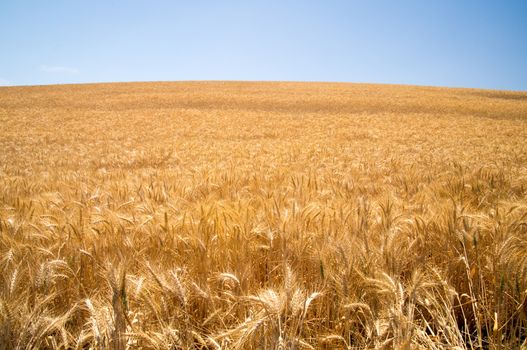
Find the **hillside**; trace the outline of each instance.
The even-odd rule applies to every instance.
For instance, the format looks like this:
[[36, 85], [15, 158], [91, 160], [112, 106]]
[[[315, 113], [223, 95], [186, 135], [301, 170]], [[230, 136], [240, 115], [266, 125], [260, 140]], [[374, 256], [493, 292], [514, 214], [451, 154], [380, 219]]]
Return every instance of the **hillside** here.
[[292, 348], [473, 348], [526, 347], [527, 312], [527, 92], [517, 92], [408, 86], [326, 83], [248, 82], [160, 82], [18, 87], [0, 87], [0, 338], [7, 348], [223, 348], [227, 349]]

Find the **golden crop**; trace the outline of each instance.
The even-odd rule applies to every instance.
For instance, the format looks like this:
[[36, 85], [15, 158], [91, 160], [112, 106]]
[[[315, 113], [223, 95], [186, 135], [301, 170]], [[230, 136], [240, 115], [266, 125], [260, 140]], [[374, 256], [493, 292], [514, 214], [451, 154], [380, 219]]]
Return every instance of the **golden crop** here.
[[0, 88], [0, 349], [50, 348], [103, 349], [220, 349], [483, 348], [518, 348], [527, 346], [527, 93], [423, 87], [312, 83], [187, 82], [80, 85]]

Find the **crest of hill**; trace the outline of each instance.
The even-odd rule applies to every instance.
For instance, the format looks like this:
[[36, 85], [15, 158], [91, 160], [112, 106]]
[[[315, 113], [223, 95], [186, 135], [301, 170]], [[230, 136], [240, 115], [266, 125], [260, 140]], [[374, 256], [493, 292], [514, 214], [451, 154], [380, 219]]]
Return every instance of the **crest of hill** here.
[[336, 83], [201, 81], [199, 82], [162, 82], [116, 83], [7, 87], [0, 88], [0, 105], [5, 109], [41, 108], [46, 109], [79, 109], [103, 111], [196, 109], [203, 110], [243, 110], [267, 112], [330, 113], [360, 114], [365, 113], [391, 113], [414, 114], [454, 115], [506, 119], [524, 119], [527, 115], [527, 92], [393, 85]]

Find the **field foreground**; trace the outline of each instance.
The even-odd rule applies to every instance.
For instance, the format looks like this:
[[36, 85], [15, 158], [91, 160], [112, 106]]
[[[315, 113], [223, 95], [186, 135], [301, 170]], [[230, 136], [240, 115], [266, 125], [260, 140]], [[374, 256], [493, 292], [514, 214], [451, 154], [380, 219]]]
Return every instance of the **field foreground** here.
[[185, 82], [47, 86], [0, 88], [0, 349], [50, 348], [105, 349], [224, 349], [527, 348], [527, 93], [382, 85], [300, 83]]

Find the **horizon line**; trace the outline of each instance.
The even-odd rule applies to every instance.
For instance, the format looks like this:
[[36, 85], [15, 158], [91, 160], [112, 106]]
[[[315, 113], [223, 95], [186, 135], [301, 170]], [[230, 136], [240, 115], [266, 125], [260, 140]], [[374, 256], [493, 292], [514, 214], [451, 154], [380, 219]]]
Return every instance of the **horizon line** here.
[[354, 81], [340, 81], [304, 80], [241, 80], [201, 79], [196, 79], [194, 80], [135, 80], [113, 81], [83, 82], [63, 83], [41, 84], [20, 84], [0, 85], [0, 89], [5, 88], [41, 87], [65, 86], [84, 85], [102, 85], [125, 84], [144, 84], [167, 83], [267, 83], [318, 84], [339, 84], [362, 85], [396, 86], [407, 87], [416, 87], [429, 88], [446, 89], [469, 90], [481, 90], [496, 91], [518, 93], [527, 93], [527, 90], [504, 89], [496, 88], [489, 88], [442, 85], [424, 85], [408, 83], [384, 83], [376, 82]]

